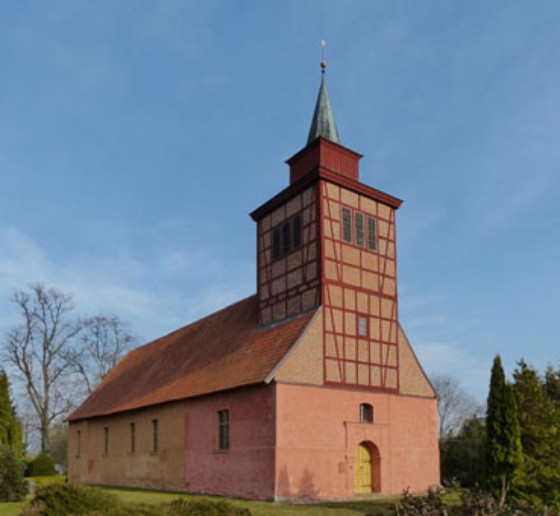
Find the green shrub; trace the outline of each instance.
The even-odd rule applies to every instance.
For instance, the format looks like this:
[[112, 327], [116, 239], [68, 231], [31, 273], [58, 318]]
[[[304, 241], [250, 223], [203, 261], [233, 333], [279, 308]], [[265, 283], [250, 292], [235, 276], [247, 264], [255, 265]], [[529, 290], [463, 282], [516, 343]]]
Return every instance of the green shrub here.
[[102, 514], [109, 514], [110, 510], [118, 507], [118, 501], [116, 497], [99, 489], [92, 488], [67, 484], [60, 484], [54, 483], [38, 488], [31, 503], [32, 514], [50, 516], [85, 515], [96, 511]]
[[33, 477], [48, 476], [54, 476], [56, 473], [54, 459], [47, 455], [39, 455], [28, 464], [27, 472], [27, 476]]
[[477, 489], [473, 489], [465, 492], [461, 495], [462, 506], [456, 510], [455, 514], [462, 516], [470, 516], [474, 514], [487, 515], [485, 514], [497, 515], [511, 515], [538, 516], [544, 514], [554, 515], [558, 513], [551, 511], [543, 511], [522, 500], [514, 500], [505, 504], [500, 507], [498, 502], [490, 493]]
[[419, 515], [442, 516], [447, 516], [448, 513], [447, 508], [441, 497], [441, 490], [438, 488], [431, 488], [429, 491], [427, 496], [413, 496], [408, 489], [403, 492], [403, 495], [400, 501], [396, 503], [395, 512], [398, 516], [412, 516]]
[[162, 513], [166, 516], [251, 516], [249, 509], [236, 507], [230, 503], [224, 501], [200, 500], [194, 500], [178, 499], [168, 503]]
[[140, 516], [251, 516], [250, 510], [238, 508], [227, 502], [223, 501], [178, 499], [169, 503], [157, 505], [120, 502], [116, 496], [97, 488], [71, 485], [67, 484], [51, 484], [38, 488], [30, 505], [22, 512], [22, 516], [65, 516], [69, 515], [78, 516], [127, 516], [131, 515]]
[[36, 487], [42, 487], [49, 484], [56, 483], [65, 483], [66, 481], [66, 477], [62, 475], [56, 475], [54, 476], [38, 477], [34, 477], [33, 482], [34, 483]]
[[0, 445], [0, 502], [13, 502], [23, 500], [28, 491], [27, 484], [24, 478], [24, 472], [25, 466], [23, 462], [19, 461], [14, 450], [6, 446]]

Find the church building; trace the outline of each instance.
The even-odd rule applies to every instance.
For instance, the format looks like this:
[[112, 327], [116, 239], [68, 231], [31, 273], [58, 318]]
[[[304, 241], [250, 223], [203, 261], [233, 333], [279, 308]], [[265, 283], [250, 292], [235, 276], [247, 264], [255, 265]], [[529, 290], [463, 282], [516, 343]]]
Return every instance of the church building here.
[[436, 395], [398, 320], [396, 214], [402, 200], [360, 182], [360, 154], [341, 145], [327, 91], [322, 62], [322, 80], [306, 146], [289, 159], [289, 185], [250, 214], [256, 224], [257, 293], [128, 353], [82, 405], [69, 416], [69, 481], [73, 483], [150, 488], [266, 500], [317, 500], [350, 499], [372, 493], [397, 495], [407, 488], [420, 493], [440, 482]]

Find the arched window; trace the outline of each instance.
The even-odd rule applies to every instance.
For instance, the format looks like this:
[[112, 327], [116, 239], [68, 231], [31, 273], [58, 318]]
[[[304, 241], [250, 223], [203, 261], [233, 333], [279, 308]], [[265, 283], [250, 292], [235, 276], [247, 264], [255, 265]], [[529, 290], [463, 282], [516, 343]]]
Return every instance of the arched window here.
[[373, 423], [374, 419], [374, 409], [372, 405], [366, 403], [362, 403], [360, 406], [360, 422], [365, 423]]

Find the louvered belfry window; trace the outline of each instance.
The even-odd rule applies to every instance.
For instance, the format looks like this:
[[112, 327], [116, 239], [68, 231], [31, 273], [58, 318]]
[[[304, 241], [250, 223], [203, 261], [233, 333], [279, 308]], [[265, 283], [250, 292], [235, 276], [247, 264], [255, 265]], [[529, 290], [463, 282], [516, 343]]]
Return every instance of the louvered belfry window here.
[[355, 212], [355, 221], [356, 241], [356, 245], [363, 247], [364, 245], [364, 215], [359, 212]]
[[377, 251], [377, 222], [375, 218], [369, 216], [367, 217], [368, 233], [368, 249], [373, 251]]
[[366, 248], [371, 251], [377, 251], [377, 221], [375, 217], [367, 216], [363, 213], [358, 211], [354, 211], [346, 207], [342, 207], [342, 240], [347, 243]]
[[346, 242], [351, 243], [353, 242], [352, 233], [352, 211], [348, 208], [342, 208], [342, 224], [343, 240]]
[[274, 260], [278, 260], [281, 256], [281, 236], [280, 229], [278, 228], [273, 231], [272, 238], [273, 242], [272, 243], [272, 252], [273, 258]]
[[302, 219], [301, 214], [297, 214], [286, 222], [277, 227], [272, 230], [272, 259], [276, 261], [286, 256], [301, 247], [303, 243], [303, 236]]
[[289, 222], [284, 224], [282, 231], [283, 245], [283, 252], [286, 256], [291, 250], [291, 227]]

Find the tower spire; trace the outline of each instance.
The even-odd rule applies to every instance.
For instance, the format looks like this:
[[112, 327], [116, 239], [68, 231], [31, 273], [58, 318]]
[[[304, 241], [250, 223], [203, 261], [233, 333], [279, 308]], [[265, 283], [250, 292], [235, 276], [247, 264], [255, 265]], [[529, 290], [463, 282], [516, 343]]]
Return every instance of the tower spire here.
[[320, 136], [331, 141], [339, 144], [340, 140], [327, 90], [325, 78], [325, 72], [327, 64], [324, 58], [325, 41], [321, 41], [322, 50], [321, 73], [321, 83], [313, 117], [307, 142], [308, 145]]

